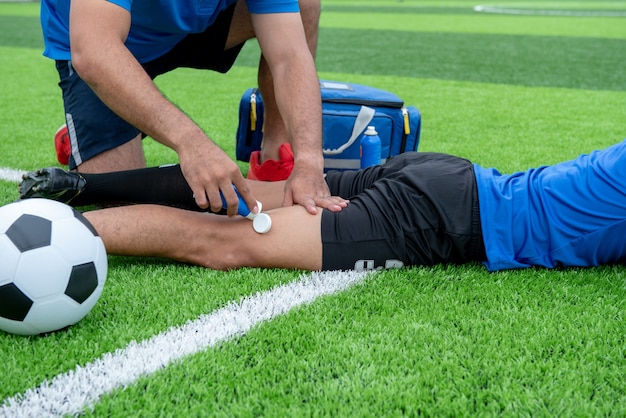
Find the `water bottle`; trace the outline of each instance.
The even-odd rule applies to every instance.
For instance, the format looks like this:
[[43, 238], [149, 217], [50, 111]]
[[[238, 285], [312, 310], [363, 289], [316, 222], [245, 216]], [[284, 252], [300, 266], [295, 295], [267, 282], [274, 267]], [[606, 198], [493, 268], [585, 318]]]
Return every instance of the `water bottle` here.
[[377, 132], [374, 126], [368, 126], [361, 140], [360, 145], [361, 169], [371, 166], [381, 164], [381, 142]]

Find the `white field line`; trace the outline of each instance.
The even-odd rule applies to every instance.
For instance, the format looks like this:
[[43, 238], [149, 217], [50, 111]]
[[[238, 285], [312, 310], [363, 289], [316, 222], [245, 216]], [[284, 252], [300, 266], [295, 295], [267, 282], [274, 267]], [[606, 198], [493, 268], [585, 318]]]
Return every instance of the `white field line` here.
[[506, 7], [502, 7], [483, 5], [478, 5], [474, 7], [474, 12], [498, 14], [523, 15], [559, 16], [584, 17], [626, 17], [626, 11], [601, 11], [579, 10], [538, 9], [518, 9]]
[[175, 327], [141, 342], [131, 342], [126, 348], [107, 353], [90, 363], [45, 381], [39, 386], [5, 400], [0, 406], [0, 417], [49, 417], [79, 414], [87, 408], [92, 408], [103, 395], [132, 384], [139, 378], [148, 375], [166, 367], [172, 362], [207, 349], [224, 340], [241, 336], [258, 324], [288, 312], [292, 309], [311, 302], [321, 296], [337, 293], [365, 280], [369, 273], [352, 271], [313, 273], [294, 282], [241, 299], [239, 303], [232, 302], [218, 310], [179, 327]]
[[26, 171], [22, 171], [4, 167], [0, 167], [0, 180], [3, 180], [13, 182], [19, 182], [21, 179], [22, 175], [26, 173]]

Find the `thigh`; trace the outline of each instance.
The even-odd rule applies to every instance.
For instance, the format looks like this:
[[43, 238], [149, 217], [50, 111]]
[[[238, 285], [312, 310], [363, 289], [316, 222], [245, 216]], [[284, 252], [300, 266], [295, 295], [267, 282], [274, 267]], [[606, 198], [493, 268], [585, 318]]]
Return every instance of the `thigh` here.
[[375, 182], [387, 178], [392, 178], [405, 175], [409, 166], [412, 172], [416, 172], [415, 176], [417, 180], [422, 179], [427, 179], [435, 175], [444, 165], [449, 166], [451, 161], [465, 160], [445, 154], [422, 152], [406, 152], [390, 158], [383, 164], [369, 167], [361, 170], [329, 171], [326, 175], [326, 181], [329, 187], [331, 194], [347, 198], [355, 196], [372, 187]]
[[467, 160], [442, 154], [410, 153], [391, 160], [386, 164], [375, 168], [354, 172], [346, 172], [330, 176], [329, 182], [340, 189], [344, 189], [350, 199], [348, 207], [337, 213], [324, 210], [322, 218], [323, 269], [365, 269], [394, 267], [412, 265], [431, 265], [439, 263], [462, 263], [484, 259], [476, 185], [472, 164]]
[[253, 27], [250, 13], [245, 0], [238, 0], [235, 5], [233, 10], [227, 39], [226, 37], [225, 48], [227, 50], [243, 43], [248, 40], [253, 38], [256, 36]]
[[109, 150], [105, 151], [82, 163], [76, 170], [82, 173], [102, 173], [119, 171], [132, 170], [146, 167], [146, 163], [142, 145], [142, 139], [140, 134], [132, 140]]

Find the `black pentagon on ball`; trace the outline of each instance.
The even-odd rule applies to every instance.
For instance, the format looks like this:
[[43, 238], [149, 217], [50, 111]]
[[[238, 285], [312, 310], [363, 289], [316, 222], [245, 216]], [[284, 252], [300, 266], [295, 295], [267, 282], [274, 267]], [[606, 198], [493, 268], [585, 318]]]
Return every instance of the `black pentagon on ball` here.
[[75, 209], [73, 209], [74, 216], [75, 218], [86, 226], [94, 236], [99, 236], [96, 230], [83, 214]]
[[19, 216], [8, 229], [5, 234], [21, 252], [24, 252], [38, 248], [44, 247], [50, 245], [52, 224], [50, 220], [38, 216], [27, 214]]
[[81, 304], [94, 292], [98, 285], [98, 277], [96, 268], [93, 262], [78, 265], [73, 267], [65, 293], [69, 297]]
[[34, 302], [26, 295], [13, 283], [11, 283], [0, 286], [0, 317], [16, 321], [23, 321], [27, 315]]

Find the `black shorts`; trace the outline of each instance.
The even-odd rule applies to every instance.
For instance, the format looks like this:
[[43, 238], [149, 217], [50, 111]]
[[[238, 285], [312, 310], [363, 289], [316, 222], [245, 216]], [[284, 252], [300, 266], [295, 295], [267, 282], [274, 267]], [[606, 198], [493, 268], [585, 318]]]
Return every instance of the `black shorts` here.
[[[85, 161], [103, 152], [117, 147], [131, 140], [140, 134], [139, 130], [121, 118], [106, 106], [93, 91], [75, 72], [70, 61], [57, 61], [56, 65], [60, 78], [59, 85], [62, 89], [66, 122], [71, 145], [70, 169], [74, 169]], [[212, 70], [223, 73], [231, 68], [243, 46], [243, 43], [224, 52], [234, 10], [234, 5], [222, 12], [211, 26], [201, 33], [187, 35], [170, 51], [164, 55], [142, 65], [152, 79], [171, 70], [182, 67]]]
[[332, 194], [351, 199], [349, 205], [340, 212], [323, 211], [321, 230], [323, 249], [322, 270], [360, 270], [445, 263], [461, 264], [471, 261], [482, 261], [486, 259], [482, 236], [476, 182], [472, 163], [464, 159], [443, 154], [410, 152], [388, 159], [386, 164], [359, 171], [329, 172], [326, 179]]
[[214, 23], [201, 33], [191, 33], [181, 40], [174, 48], [164, 55], [149, 62], [142, 64], [147, 73], [153, 78], [177, 68], [185, 68], [206, 69], [222, 73], [226, 73], [231, 68], [243, 47], [243, 43], [224, 51], [235, 7], [234, 4], [219, 14]]

